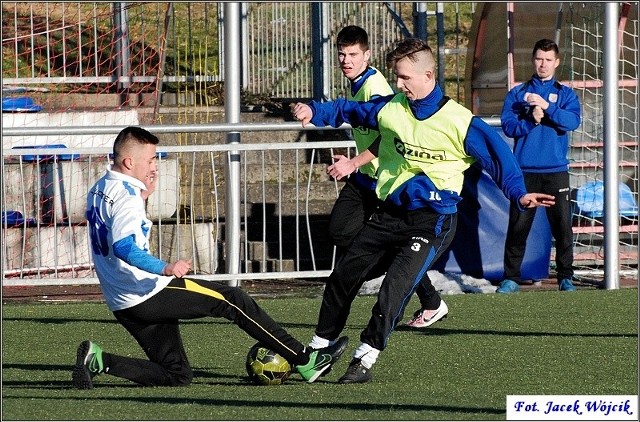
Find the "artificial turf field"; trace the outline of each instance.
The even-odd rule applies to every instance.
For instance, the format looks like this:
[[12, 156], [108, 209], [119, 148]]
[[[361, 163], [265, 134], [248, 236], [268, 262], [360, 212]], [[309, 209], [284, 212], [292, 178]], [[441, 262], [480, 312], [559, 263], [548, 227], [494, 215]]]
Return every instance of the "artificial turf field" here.
[[[142, 351], [102, 303], [4, 303], [2, 313], [2, 420], [505, 420], [506, 395], [638, 395], [638, 289], [628, 288], [617, 290], [582, 290], [572, 293], [553, 291], [523, 292], [515, 295], [473, 294], [443, 296], [449, 307], [449, 317], [424, 330], [397, 328], [373, 369], [373, 382], [359, 385], [342, 385], [335, 383], [347, 367], [375, 298], [371, 296], [357, 297], [345, 332], [350, 338], [350, 346], [329, 375], [310, 385], [295, 374], [281, 386], [256, 386], [249, 383], [244, 369], [246, 352], [256, 342], [230, 322], [220, 319], [190, 320], [181, 325], [185, 346], [194, 370], [194, 382], [187, 388], [141, 388], [127, 381], [101, 374], [94, 379], [94, 390], [74, 390], [70, 380], [78, 343], [89, 338], [109, 352], [144, 358]], [[256, 299], [289, 332], [307, 344], [314, 331], [320, 298], [290, 297]], [[407, 308], [407, 314], [419, 307], [415, 297]]]

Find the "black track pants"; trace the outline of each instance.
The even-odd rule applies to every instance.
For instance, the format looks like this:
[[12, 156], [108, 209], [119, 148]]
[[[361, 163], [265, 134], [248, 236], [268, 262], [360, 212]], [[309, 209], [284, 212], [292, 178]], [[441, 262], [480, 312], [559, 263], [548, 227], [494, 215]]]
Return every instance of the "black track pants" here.
[[[329, 237], [337, 248], [337, 262], [343, 257], [356, 236], [364, 226], [372, 214], [378, 210], [382, 204], [373, 191], [358, 184], [356, 178], [352, 176], [345, 183], [332, 209], [329, 224]], [[416, 291], [420, 301], [422, 309], [436, 309], [440, 306], [441, 298], [433, 286], [426, 272], [423, 281], [418, 287]], [[365, 277], [365, 281], [377, 278], [385, 274], [390, 265], [393, 257], [390, 253], [378, 260]]]
[[[552, 235], [555, 240], [557, 276], [559, 280], [573, 277], [573, 239], [569, 176], [569, 172], [546, 174], [524, 173], [524, 180], [528, 192], [538, 192], [555, 196], [555, 205], [545, 208]], [[521, 266], [525, 255], [526, 243], [534, 221], [536, 209], [527, 209], [521, 213], [513, 203], [510, 209], [510, 216], [505, 245], [504, 260], [504, 278], [516, 281], [521, 281]]]
[[373, 190], [360, 186], [354, 177], [350, 177], [343, 186], [335, 203], [332, 209], [329, 222], [329, 235], [331, 240], [340, 250], [348, 247], [369, 218], [378, 208], [380, 201]]
[[371, 268], [387, 253], [391, 253], [393, 258], [380, 289], [377, 302], [372, 309], [372, 316], [361, 335], [361, 341], [379, 350], [383, 350], [392, 331], [403, 316], [404, 310], [411, 296], [420, 283], [426, 283], [424, 276], [438, 258], [449, 246], [455, 233], [456, 215], [440, 215], [427, 208], [417, 210], [407, 211], [392, 209], [376, 212], [357, 235], [344, 256], [337, 265], [328, 280], [324, 293], [316, 332], [318, 336], [329, 339], [337, 338], [343, 330], [350, 312], [351, 305]]
[[[130, 308], [113, 312], [114, 316], [131, 334], [143, 349], [149, 360], [133, 358], [104, 353], [104, 361], [110, 375], [121, 377], [146, 386], [173, 386], [188, 385], [192, 378], [192, 371], [184, 349], [179, 329], [179, 320], [207, 317], [221, 317], [233, 322], [255, 339], [263, 342], [279, 353], [293, 365], [306, 363], [308, 358], [304, 353], [304, 345], [291, 336], [280, 326], [242, 289], [217, 282], [186, 278], [182, 279], [176, 278], [162, 291], [140, 304]], [[199, 339], [208, 344], [212, 353], [227, 353], [223, 338], [217, 338], [213, 332], [210, 339]]]

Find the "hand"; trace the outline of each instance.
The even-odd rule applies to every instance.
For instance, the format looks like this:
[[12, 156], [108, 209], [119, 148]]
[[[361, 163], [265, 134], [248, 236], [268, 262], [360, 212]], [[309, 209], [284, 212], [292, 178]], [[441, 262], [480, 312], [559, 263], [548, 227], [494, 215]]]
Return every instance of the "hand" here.
[[311, 120], [313, 116], [313, 112], [309, 106], [303, 103], [299, 103], [293, 104], [293, 102], [290, 106], [293, 115], [295, 119], [302, 122], [303, 129]]
[[547, 109], [549, 107], [549, 103], [545, 100], [540, 95], [532, 93], [528, 93], [526, 96], [525, 100], [529, 105], [533, 107], [537, 106], [541, 108], [543, 111]]
[[328, 166], [326, 172], [331, 176], [337, 180], [340, 180], [345, 177], [354, 172], [357, 168], [353, 162], [350, 159], [343, 155], [333, 155], [334, 164]]
[[520, 198], [520, 205], [524, 208], [549, 207], [555, 204], [555, 197], [551, 195], [544, 194], [538, 193], [528, 193]]
[[541, 108], [540, 106], [534, 106], [532, 112], [532, 116], [536, 124], [540, 124], [544, 116], [544, 112]]
[[142, 190], [141, 195], [144, 201], [145, 200], [146, 200], [155, 190], [157, 186], [157, 182], [158, 176], [157, 172], [152, 172], [144, 181], [144, 183], [146, 187], [146, 190]]
[[188, 273], [191, 269], [192, 260], [191, 259], [187, 260], [179, 260], [174, 263], [170, 263], [166, 265], [163, 271], [163, 275], [170, 276], [174, 276], [178, 278], [181, 278]]

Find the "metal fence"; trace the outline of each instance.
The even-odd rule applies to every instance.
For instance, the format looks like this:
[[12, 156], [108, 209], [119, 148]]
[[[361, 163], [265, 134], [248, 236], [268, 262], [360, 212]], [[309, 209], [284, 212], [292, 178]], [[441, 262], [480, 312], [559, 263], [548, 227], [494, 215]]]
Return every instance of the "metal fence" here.
[[[147, 204], [148, 215], [155, 223], [151, 238], [152, 252], [167, 261], [192, 256], [195, 273], [204, 278], [230, 281], [248, 279], [307, 279], [328, 276], [334, 264], [334, 250], [327, 237], [326, 228], [329, 213], [341, 185], [329, 179], [324, 170], [335, 153], [354, 154], [353, 141], [307, 141], [306, 137], [314, 127], [301, 131], [299, 123], [273, 124], [164, 125], [146, 128], [159, 135], [240, 132], [244, 136], [258, 132], [290, 132], [299, 138], [299, 142], [188, 145], [159, 147], [159, 187]], [[2, 229], [3, 285], [97, 283], [92, 264], [84, 212], [87, 190], [102, 175], [109, 160], [110, 146], [95, 147], [3, 149], [2, 180], [2, 210], [19, 210], [20, 217], [5, 215]], [[12, 128], [3, 130], [5, 140], [27, 135], [34, 138], [52, 136], [115, 135], [122, 128], [117, 126], [71, 127]], [[623, 273], [637, 274], [637, 228], [618, 244]], [[236, 175], [241, 193], [238, 204], [226, 205], [230, 177], [228, 173], [231, 153], [239, 155], [240, 166]], [[241, 236], [228, 238], [225, 226], [232, 218], [241, 222]], [[599, 251], [603, 244], [596, 242], [584, 246], [576, 237], [576, 253]], [[239, 268], [228, 268], [227, 251], [240, 250]], [[589, 273], [597, 273], [600, 264], [591, 257]], [[500, 123], [495, 119], [486, 119], [494, 126]], [[227, 210], [237, 210], [238, 215], [232, 217]]]
[[[147, 202], [147, 213], [155, 223], [151, 238], [152, 252], [167, 261], [192, 257], [195, 273], [205, 278], [223, 280], [243, 279], [242, 274], [250, 274], [250, 279], [271, 278], [314, 278], [328, 275], [333, 265], [333, 249], [327, 247], [325, 222], [340, 187], [325, 174], [325, 167], [335, 152], [353, 153], [352, 141], [313, 142], [227, 145], [163, 146], [159, 148], [159, 183], [157, 191]], [[2, 246], [4, 285], [96, 283], [91, 257], [84, 211], [87, 190], [104, 172], [112, 149], [108, 147], [77, 148], [28, 148], [4, 149], [2, 210], [18, 211], [19, 215], [3, 215]], [[241, 203], [231, 208], [240, 210], [241, 215], [232, 217], [242, 222], [242, 236], [225, 243], [225, 224], [232, 218], [225, 210], [227, 163], [232, 152], [240, 154]], [[161, 126], [148, 128], [157, 134], [238, 131], [300, 131], [299, 123], [277, 125], [235, 125]], [[5, 138], [27, 133], [31, 136], [116, 134], [122, 128], [110, 126], [98, 129], [81, 127], [14, 129], [5, 130]], [[241, 250], [241, 268], [225, 268], [227, 250]]]
[[[172, 93], [185, 116], [178, 128], [160, 124], [152, 129], [160, 134], [172, 129], [179, 138], [194, 124], [194, 133], [225, 132], [220, 126], [199, 125], [209, 120], [190, 120], [195, 104], [208, 115], [223, 93], [220, 84], [224, 77], [223, 3], [2, 2], [3, 93], [55, 91], [55, 95], [38, 97], [44, 109], [55, 112], [60, 121], [49, 128], [35, 127], [47, 124], [38, 113], [27, 114], [20, 126], [32, 128], [3, 130], [3, 136], [14, 132], [38, 140], [43, 130], [58, 137], [82, 133], [115, 135], [125, 122], [92, 121], [83, 128], [65, 121], [70, 97], [76, 93], [74, 106], [85, 110], [104, 109], [104, 95], [123, 92], [158, 95], [164, 102]], [[359, 24], [371, 35], [372, 64], [386, 72], [382, 60], [391, 43], [409, 34], [421, 35], [438, 47], [439, 71], [453, 69], [452, 75], [439, 75], [446, 93], [462, 102], [466, 92], [461, 90], [466, 51], [463, 42], [475, 3], [428, 3], [400, 3], [392, 2], [266, 3], [242, 2], [243, 104], [266, 97], [285, 99], [317, 96], [318, 79], [322, 80], [320, 96], [333, 97], [343, 95], [346, 82], [335, 65], [332, 40], [344, 24]], [[265, 237], [255, 240], [251, 237], [243, 239], [241, 272], [264, 271], [264, 277], [308, 276], [329, 271], [328, 250], [308, 246], [325, 234], [314, 232], [328, 213], [327, 206], [337, 194], [337, 185], [323, 178], [325, 160], [333, 147], [351, 151], [350, 143], [328, 144], [300, 143], [285, 144], [244, 144], [241, 148], [243, 166], [243, 228]], [[3, 274], [13, 280], [77, 281], [92, 274], [90, 259], [82, 250], [86, 235], [72, 208], [76, 201], [83, 201], [88, 182], [95, 180], [106, 163], [108, 139], [88, 150], [74, 146], [60, 154], [39, 150], [9, 150], [3, 141], [3, 210], [22, 210], [24, 219], [13, 227], [3, 226]], [[168, 159], [161, 162], [170, 181], [148, 206], [158, 224], [154, 247], [163, 258], [180, 253], [192, 254], [204, 263], [198, 270], [225, 279], [236, 277], [223, 266], [225, 253], [223, 208], [225, 193], [218, 188], [230, 149], [219, 141], [199, 145], [187, 142], [165, 148]], [[604, 229], [597, 218], [581, 218], [580, 232], [576, 232], [576, 257], [585, 259], [585, 270], [596, 270], [603, 265]], [[637, 272], [638, 232], [636, 219], [621, 228], [620, 256], [624, 270]], [[630, 179], [637, 181], [637, 130], [620, 143], [623, 160], [632, 173]], [[590, 143], [582, 143], [579, 157], [572, 151], [573, 166], [586, 164], [603, 171], [601, 153]], [[243, 136], [267, 130], [300, 131], [298, 125], [283, 123], [276, 128], [245, 126]], [[308, 182], [307, 199], [291, 203], [271, 198], [298, 198], [302, 187], [290, 184], [295, 180]], [[289, 233], [305, 233], [303, 244], [285, 235]], [[323, 67], [321, 78], [312, 73], [320, 61]], [[455, 67], [440, 65], [443, 60], [456, 61]], [[274, 163], [279, 172], [274, 179], [270, 173]], [[197, 250], [213, 238], [204, 253]], [[628, 123], [637, 128], [637, 118]], [[309, 164], [308, 174], [300, 171]], [[637, 183], [632, 191], [637, 199]], [[136, 110], [117, 106], [118, 110]]]
[[[35, 90], [78, 92], [176, 92], [187, 88], [199, 97], [208, 96], [215, 102], [219, 82], [224, 80], [224, 11], [219, 2], [53, 2], [2, 2], [3, 89], [12, 86]], [[336, 2], [316, 3], [294, 2], [246, 2], [242, 4], [241, 34], [243, 50], [242, 83], [247, 102], [256, 97], [310, 98], [315, 83], [325, 97], [335, 98], [345, 92], [345, 82], [336, 65], [333, 42], [338, 31], [346, 24], [357, 24], [368, 30], [371, 40], [372, 64], [388, 74], [383, 57], [394, 43], [408, 35], [419, 35], [430, 39], [439, 52], [439, 60], [448, 55], [460, 64], [448, 76], [460, 90], [465, 51], [461, 44], [466, 30], [462, 23], [471, 21], [474, 3], [429, 3], [432, 9], [428, 10], [427, 3], [365, 2]], [[314, 66], [322, 66], [323, 76], [314, 78]], [[445, 14], [452, 17], [447, 27], [443, 18]]]

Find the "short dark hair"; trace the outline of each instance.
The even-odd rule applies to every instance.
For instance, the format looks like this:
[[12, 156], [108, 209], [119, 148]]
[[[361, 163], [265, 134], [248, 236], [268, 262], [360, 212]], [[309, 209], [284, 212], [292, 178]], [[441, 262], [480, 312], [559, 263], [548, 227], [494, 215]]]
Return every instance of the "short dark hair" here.
[[338, 48], [348, 46], [357, 45], [359, 44], [365, 51], [369, 49], [369, 41], [367, 32], [362, 28], [358, 26], [353, 25], [349, 25], [341, 29], [338, 34], [336, 40], [336, 45]]
[[159, 139], [154, 135], [148, 131], [140, 127], [134, 126], [129, 126], [120, 131], [114, 142], [113, 148], [114, 162], [122, 152], [123, 145], [133, 141], [141, 145], [148, 144], [152, 144], [156, 145], [159, 143]]
[[397, 43], [396, 47], [386, 55], [386, 63], [389, 68], [393, 68], [396, 63], [407, 56], [413, 63], [417, 61], [416, 53], [423, 51], [432, 54], [432, 50], [424, 40], [417, 38], [407, 38]]
[[534, 46], [532, 52], [532, 58], [536, 53], [539, 49], [545, 52], [554, 51], [558, 58], [560, 54], [558, 45], [552, 40], [548, 39], [542, 39], [537, 41]]

